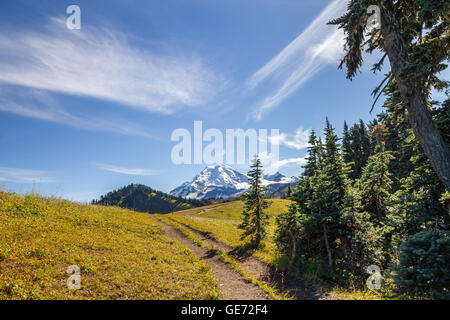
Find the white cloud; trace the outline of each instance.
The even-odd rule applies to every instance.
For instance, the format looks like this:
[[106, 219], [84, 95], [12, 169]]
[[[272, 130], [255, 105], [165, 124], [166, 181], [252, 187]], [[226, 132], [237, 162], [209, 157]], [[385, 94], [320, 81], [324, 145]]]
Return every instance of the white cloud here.
[[280, 168], [288, 166], [295, 166], [299, 168], [305, 164], [306, 164], [306, 157], [293, 158], [289, 158], [281, 160], [274, 158], [273, 155], [265, 153], [261, 153], [258, 155], [263, 165], [265, 173], [269, 174], [273, 174], [280, 170]]
[[81, 116], [73, 114], [63, 108], [47, 93], [41, 90], [17, 87], [13, 89], [0, 86], [0, 111], [8, 112], [22, 116], [57, 123], [68, 125], [86, 130], [97, 131], [113, 132], [127, 135], [143, 137], [153, 139], [159, 139], [151, 134], [144, 128], [134, 123], [131, 123], [121, 119], [114, 120], [103, 117]]
[[273, 173], [279, 171], [280, 168], [282, 167], [294, 165], [295, 166], [300, 167], [306, 164], [306, 159], [305, 157], [302, 157], [298, 158], [290, 158], [277, 161], [271, 164], [268, 170], [269, 171]]
[[[279, 135], [270, 137], [270, 143], [272, 146], [276, 145], [280, 146], [284, 146], [291, 149], [300, 150], [307, 148], [310, 145], [308, 144], [311, 129], [304, 130], [301, 126], [293, 134], [287, 133], [280, 133]], [[278, 152], [274, 153], [262, 152], [258, 154], [263, 166], [266, 173], [272, 174], [278, 171], [281, 167], [290, 166], [295, 166], [300, 167], [306, 163], [305, 157], [291, 158], [280, 160]]]
[[54, 178], [50, 177], [48, 173], [44, 171], [30, 170], [14, 168], [4, 167], [0, 167], [0, 181], [6, 182], [25, 183], [43, 183], [54, 182]]
[[258, 156], [264, 168], [265, 173], [269, 174], [273, 174], [277, 172], [280, 168], [288, 166], [294, 166], [299, 168], [305, 164], [306, 164], [306, 157], [290, 158], [280, 160], [277, 155], [270, 153], [263, 152], [258, 154]]
[[299, 127], [294, 134], [280, 133], [278, 136], [270, 137], [271, 144], [275, 144], [282, 145], [289, 148], [300, 150], [308, 147], [310, 145], [308, 144], [310, 133], [310, 129], [304, 131], [303, 127]]
[[83, 27], [81, 30], [68, 30], [63, 19], [52, 19], [52, 23], [43, 32], [20, 30], [4, 30], [0, 36], [0, 82], [8, 84], [16, 85], [72, 95], [90, 97], [115, 102], [119, 104], [157, 113], [169, 114], [182, 107], [193, 107], [205, 104], [214, 94], [218, 87], [217, 77], [205, 63], [202, 58], [179, 53], [159, 53], [141, 50], [132, 46], [124, 35], [109, 29]]
[[[347, 1], [337, 0], [333, 0], [307, 28], [293, 41], [276, 56], [260, 69], [248, 80], [247, 85], [252, 88], [254, 88], [270, 78], [275, 79], [278, 87], [273, 93], [261, 100], [253, 110], [250, 115], [258, 120], [262, 118], [263, 114], [278, 106], [280, 104], [322, 69], [331, 64], [336, 64], [343, 54], [344, 36], [343, 31], [334, 26], [327, 25], [327, 22], [339, 16], [345, 12], [347, 5]], [[281, 81], [281, 87], [277, 84]]]
[[156, 175], [160, 173], [160, 171], [151, 169], [135, 168], [127, 168], [106, 164], [95, 164], [98, 168], [103, 170], [121, 174], [130, 175], [143, 176], [147, 176]]

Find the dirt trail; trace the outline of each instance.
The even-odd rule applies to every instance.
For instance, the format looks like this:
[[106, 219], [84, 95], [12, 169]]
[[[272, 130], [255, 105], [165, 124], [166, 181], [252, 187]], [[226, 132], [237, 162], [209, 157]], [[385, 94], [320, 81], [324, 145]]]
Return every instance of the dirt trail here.
[[215, 205], [208, 208], [201, 209], [201, 210], [195, 213], [196, 214], [202, 214], [214, 209], [217, 207], [221, 206], [220, 203], [219, 205]]
[[156, 218], [153, 218], [160, 223], [166, 236], [174, 240], [178, 241], [183, 245], [187, 247], [199, 258], [204, 260], [210, 267], [218, 282], [221, 293], [221, 298], [225, 300], [269, 300], [270, 298], [261, 288], [253, 284], [232, 269], [230, 265], [214, 252], [199, 246], [190, 240], [180, 231], [176, 228]]
[[258, 279], [265, 282], [270, 283], [283, 289], [283, 292], [288, 292], [290, 296], [298, 300], [324, 300], [337, 299], [337, 297], [320, 292], [312, 286], [303, 281], [290, 278], [282, 278], [282, 274], [278, 273], [273, 267], [249, 253], [230, 246], [216, 239], [214, 236], [207, 232], [203, 232], [183, 223], [177, 222], [179, 223], [191, 231], [197, 238], [201, 240], [210, 247], [216, 248], [231, 255], [238, 261], [242, 268], [247, 274], [252, 275]]

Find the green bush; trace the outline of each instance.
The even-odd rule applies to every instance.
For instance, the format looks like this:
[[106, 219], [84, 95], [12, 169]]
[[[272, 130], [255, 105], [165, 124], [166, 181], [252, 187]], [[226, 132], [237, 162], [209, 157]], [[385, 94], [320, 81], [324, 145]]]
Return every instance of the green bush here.
[[423, 231], [409, 237], [401, 246], [399, 259], [400, 263], [396, 268], [395, 282], [401, 294], [405, 294], [416, 297], [439, 299], [450, 299], [450, 238], [448, 233], [433, 231]]

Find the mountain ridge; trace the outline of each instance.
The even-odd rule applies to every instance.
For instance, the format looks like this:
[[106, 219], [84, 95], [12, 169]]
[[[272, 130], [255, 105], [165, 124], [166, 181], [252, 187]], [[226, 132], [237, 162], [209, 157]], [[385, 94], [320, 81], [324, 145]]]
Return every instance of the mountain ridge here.
[[[191, 180], [186, 182], [170, 191], [169, 194], [189, 199], [197, 199], [199, 200], [217, 198], [223, 198], [225, 199], [238, 196], [247, 190], [249, 186], [249, 180], [247, 175], [243, 174], [227, 165], [217, 165], [213, 166], [208, 166], [204, 169]], [[287, 190], [288, 185], [293, 186], [299, 180], [295, 177], [288, 178], [278, 172], [274, 174], [268, 175], [264, 175], [262, 179], [262, 184], [268, 188], [268, 193], [278, 195], [285, 193], [285, 189]]]
[[113, 206], [117, 206], [141, 212], [158, 213], [166, 213], [193, 208], [209, 204], [208, 201], [193, 199], [187, 199], [155, 190], [147, 186], [139, 184], [131, 184], [108, 193], [97, 200], [92, 201], [93, 204]]

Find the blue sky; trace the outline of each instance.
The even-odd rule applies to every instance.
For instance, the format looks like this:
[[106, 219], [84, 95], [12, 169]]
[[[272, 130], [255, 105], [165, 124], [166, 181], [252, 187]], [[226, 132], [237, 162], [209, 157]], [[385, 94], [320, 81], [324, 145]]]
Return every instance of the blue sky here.
[[[173, 165], [170, 152], [176, 143], [170, 141], [171, 133], [179, 127], [193, 131], [193, 120], [202, 120], [204, 128], [231, 129], [238, 128], [281, 129], [280, 161], [268, 170], [277, 170], [286, 175], [300, 175], [302, 158], [305, 154], [305, 138], [311, 129], [321, 132], [327, 115], [340, 134], [345, 119], [351, 124], [362, 118], [367, 121], [382, 110], [379, 106], [370, 114], [372, 100], [370, 93], [383, 76], [369, 73], [370, 62], [374, 62], [377, 57], [370, 57], [361, 75], [352, 81], [345, 80], [345, 71], [336, 69], [342, 53], [342, 34], [333, 27], [324, 25], [326, 21], [339, 15], [345, 7], [344, 1], [314, 0], [236, 0], [218, 1], [196, 0], [41, 1], [5, 0], [0, 5], [0, 187], [17, 192], [33, 191], [80, 201], [88, 201], [106, 192], [130, 183], [143, 183], [157, 189], [169, 191], [197, 174], [205, 165]], [[81, 30], [67, 30], [65, 9], [73, 3], [81, 7]], [[237, 170], [246, 171], [248, 166], [234, 166]]]

